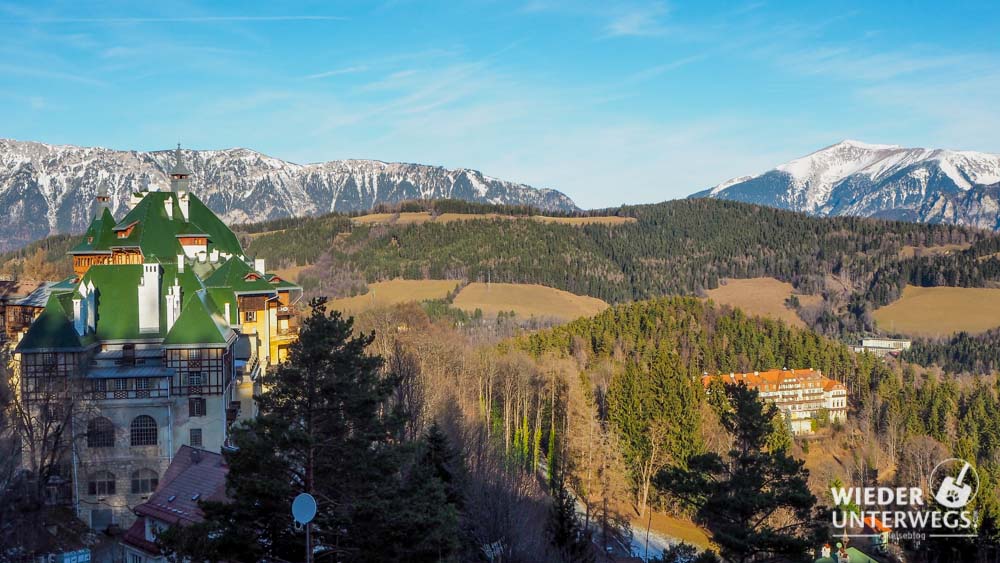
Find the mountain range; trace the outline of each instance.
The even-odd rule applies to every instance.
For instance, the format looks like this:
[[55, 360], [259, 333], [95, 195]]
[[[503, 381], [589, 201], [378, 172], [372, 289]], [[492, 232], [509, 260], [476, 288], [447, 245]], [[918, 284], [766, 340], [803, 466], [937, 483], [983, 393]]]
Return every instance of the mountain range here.
[[[191, 190], [229, 224], [330, 212], [366, 210], [380, 203], [393, 203], [405, 200], [453, 198], [486, 203], [528, 205], [547, 210], [571, 211], [578, 209], [572, 200], [562, 193], [489, 177], [476, 170], [368, 160], [338, 160], [304, 165], [292, 163], [241, 147], [221, 150], [182, 150], [186, 165], [192, 172]], [[92, 216], [95, 196], [101, 185], [107, 186], [111, 199], [111, 209], [117, 218], [124, 215], [132, 192], [142, 189], [168, 189], [167, 171], [173, 165], [174, 151], [125, 151], [0, 139], [0, 208], [7, 209], [5, 220], [0, 226], [0, 251], [15, 249], [30, 242], [56, 233], [79, 233], [85, 230]]]
[[931, 223], [946, 223], [1000, 230], [1000, 155], [979, 152], [916, 148], [876, 144], [846, 140], [757, 175], [734, 178], [691, 196], [736, 200], [825, 216], [851, 215]]

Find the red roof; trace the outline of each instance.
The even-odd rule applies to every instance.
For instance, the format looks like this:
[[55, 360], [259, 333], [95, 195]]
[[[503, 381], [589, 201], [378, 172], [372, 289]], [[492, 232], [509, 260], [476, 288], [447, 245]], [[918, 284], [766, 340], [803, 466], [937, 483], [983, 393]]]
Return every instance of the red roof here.
[[862, 519], [866, 527], [880, 533], [887, 533], [893, 531], [888, 527], [877, 518], [873, 516], [869, 516]]
[[135, 513], [141, 516], [146, 516], [171, 524], [177, 523], [186, 524], [201, 522], [204, 514], [198, 505], [198, 501], [225, 501], [225, 482], [228, 469], [221, 455], [185, 445], [180, 448], [163, 476], [157, 489], [149, 500], [135, 508]]
[[159, 555], [160, 551], [157, 545], [153, 542], [147, 540], [145, 536], [145, 518], [139, 517], [126, 532], [121, 540], [131, 546], [139, 549], [151, 555]]

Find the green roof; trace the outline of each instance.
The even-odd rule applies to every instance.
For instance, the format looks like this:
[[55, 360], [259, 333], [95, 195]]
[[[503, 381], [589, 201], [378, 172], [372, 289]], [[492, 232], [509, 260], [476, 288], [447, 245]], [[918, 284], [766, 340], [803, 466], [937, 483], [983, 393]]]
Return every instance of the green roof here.
[[16, 348], [17, 353], [33, 350], [68, 349], [80, 349], [90, 342], [92, 338], [81, 339], [75, 330], [73, 322], [66, 313], [65, 306], [58, 295], [52, 295], [43, 311], [33, 323], [26, 334]]
[[[93, 282], [97, 293], [97, 337], [102, 340], [154, 339], [162, 337], [160, 332], [150, 333], [140, 332], [138, 322], [138, 286], [143, 274], [143, 265], [97, 265], [91, 267], [81, 280], [82, 283]], [[176, 264], [161, 264], [160, 326], [165, 326], [166, 316], [165, 296], [176, 279], [181, 288], [183, 297], [191, 295], [204, 288], [199, 278], [187, 269], [178, 275]]]
[[[243, 293], [275, 293], [275, 287], [265, 280], [262, 273], [257, 272], [240, 258], [234, 256], [226, 261], [209, 276], [205, 280], [206, 287], [214, 288], [225, 287], [238, 294]], [[251, 274], [257, 274], [256, 279], [246, 277]]]
[[[176, 192], [148, 192], [117, 224], [115, 228], [120, 231], [134, 224], [131, 234], [127, 238], [119, 239], [114, 233], [110, 246], [140, 248], [146, 260], [157, 259], [163, 262], [173, 262], [183, 250], [176, 236], [186, 234], [205, 234], [209, 237], [208, 252], [215, 250], [234, 255], [243, 255], [243, 250], [238, 238], [226, 225], [193, 194], [188, 194], [188, 215], [187, 220], [181, 212]], [[171, 211], [167, 213], [168, 206]]]
[[114, 242], [116, 236], [112, 229], [114, 228], [115, 222], [114, 218], [110, 211], [105, 207], [100, 215], [95, 216], [80, 242], [69, 251], [70, 254], [81, 253], [109, 252], [111, 246]]
[[182, 308], [180, 315], [162, 343], [166, 346], [175, 346], [215, 344], [223, 345], [227, 343], [232, 335], [232, 331], [217, 310], [215, 305], [205, 291], [199, 291], [187, 299]]
[[[106, 208], [92, 221], [84, 238], [70, 253], [106, 252], [116, 247], [139, 247], [146, 264], [157, 263], [161, 274], [159, 299], [160, 327], [166, 327], [167, 307], [166, 298], [175, 281], [181, 288], [183, 302], [177, 319], [169, 331], [139, 332], [139, 285], [143, 275], [144, 264], [106, 264], [91, 266], [81, 278], [70, 277], [52, 286], [52, 292], [43, 312], [26, 334], [19, 349], [74, 348], [86, 347], [96, 341], [162, 341], [165, 346], [225, 345], [235, 336], [231, 325], [239, 322], [237, 294], [275, 295], [279, 291], [302, 291], [298, 285], [284, 280], [273, 282], [275, 275], [256, 271], [246, 261], [242, 247], [236, 235], [194, 195], [187, 194], [189, 214], [186, 219], [180, 212], [179, 192], [145, 192], [137, 203], [118, 223]], [[81, 298], [80, 284], [93, 284], [96, 309], [96, 331], [80, 338], [76, 333], [73, 323], [73, 297]], [[177, 236], [186, 234], [202, 234], [208, 237], [207, 252], [230, 255], [223, 263], [186, 259], [183, 272], [178, 270], [177, 256], [184, 253]], [[118, 234], [131, 227], [129, 237], [119, 239]], [[227, 304], [230, 318], [224, 318]]]
[[292, 282], [290, 282], [280, 277], [278, 282], [274, 283], [273, 279], [279, 276], [273, 273], [268, 273], [265, 277], [270, 284], [274, 287], [281, 289], [287, 289], [294, 290], [301, 289], [300, 286]]

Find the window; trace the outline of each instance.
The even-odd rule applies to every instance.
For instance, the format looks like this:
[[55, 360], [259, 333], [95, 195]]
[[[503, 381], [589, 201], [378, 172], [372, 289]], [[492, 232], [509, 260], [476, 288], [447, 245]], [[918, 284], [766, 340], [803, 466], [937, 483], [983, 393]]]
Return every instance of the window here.
[[88, 495], [112, 495], [116, 494], [116, 489], [115, 476], [111, 473], [106, 471], [102, 471], [91, 475], [88, 481]]
[[245, 322], [255, 322], [256, 320], [256, 311], [246, 311], [245, 314]]
[[154, 492], [158, 485], [158, 476], [156, 472], [149, 469], [140, 469], [132, 474], [131, 481], [131, 492], [134, 494], [145, 494]]
[[189, 441], [191, 446], [200, 448], [203, 446], [202, 439], [202, 429], [190, 429], [190, 439]]
[[130, 440], [131, 446], [145, 446], [157, 444], [157, 426], [155, 420], [151, 417], [147, 415], [140, 415], [133, 420], [130, 427]]
[[207, 408], [206, 407], [206, 400], [203, 398], [189, 398], [189, 417], [201, 417], [206, 415]]
[[133, 553], [129, 553], [128, 562], [129, 563], [144, 563], [143, 557], [140, 555]]
[[113, 423], [108, 419], [103, 417], [99, 417], [90, 420], [88, 423], [87, 434], [87, 445], [91, 448], [102, 448], [114, 446], [114, 428]]
[[115, 391], [123, 391], [128, 389], [128, 379], [119, 378], [114, 380]]
[[187, 377], [189, 386], [199, 386], [203, 384], [202, 372], [198, 371], [192, 371], [194, 372], [189, 372]]

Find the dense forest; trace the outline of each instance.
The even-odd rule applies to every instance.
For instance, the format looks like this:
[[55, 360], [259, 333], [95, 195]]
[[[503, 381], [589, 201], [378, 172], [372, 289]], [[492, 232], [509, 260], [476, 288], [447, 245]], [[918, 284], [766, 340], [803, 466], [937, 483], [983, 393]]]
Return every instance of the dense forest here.
[[[820, 219], [795, 213], [734, 202], [702, 199], [623, 207], [606, 213], [637, 218], [635, 222], [616, 225], [591, 224], [578, 226], [501, 218], [401, 225], [361, 225], [329, 217], [303, 220], [299, 225], [250, 239], [249, 252], [289, 265], [315, 265], [303, 273], [306, 287], [321, 292], [359, 287], [360, 282], [395, 278], [463, 278], [476, 281], [539, 283], [617, 303], [672, 294], [699, 294], [728, 278], [774, 277], [791, 283], [800, 293], [823, 295], [823, 306], [800, 313], [810, 326], [825, 334], [841, 336], [874, 330], [871, 310], [897, 299], [906, 285], [984, 287], [1000, 281], [1000, 237], [983, 231], [943, 225], [927, 225], [847, 217]], [[323, 280], [339, 280], [349, 275], [353, 283], [327, 285]], [[483, 212], [491, 208], [480, 204], [465, 210]], [[952, 252], [936, 253], [933, 249], [952, 248]]]
[[[866, 354], [856, 355], [835, 341], [770, 320], [747, 317], [738, 310], [718, 308], [691, 298], [665, 298], [619, 306], [594, 317], [522, 337], [504, 346], [529, 353], [542, 366], [571, 358], [583, 387], [595, 405], [593, 416], [615, 434], [631, 493], [640, 509], [647, 501], [664, 509], [676, 509], [676, 499], [656, 487], [658, 471], [686, 467], [687, 461], [705, 451], [720, 450], [719, 423], [698, 380], [699, 374], [772, 368], [776, 366], [823, 369], [824, 374], [844, 382], [849, 389], [852, 409], [847, 425], [831, 428], [825, 442], [827, 452], [808, 478], [817, 496], [833, 482], [896, 484], [924, 483], [934, 464], [952, 455], [974, 462], [983, 484], [974, 504], [981, 517], [977, 540], [909, 546], [925, 555], [950, 553], [971, 561], [974, 554], [995, 553], [1000, 542], [1000, 406], [996, 378], [955, 379], [905, 363], [886, 362]], [[587, 450], [570, 447], [570, 455], [587, 475]], [[800, 456], [807, 452], [808, 441], [794, 446]], [[586, 499], [587, 486], [577, 488]], [[832, 451], [843, 457], [835, 461]]]

